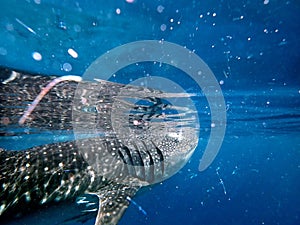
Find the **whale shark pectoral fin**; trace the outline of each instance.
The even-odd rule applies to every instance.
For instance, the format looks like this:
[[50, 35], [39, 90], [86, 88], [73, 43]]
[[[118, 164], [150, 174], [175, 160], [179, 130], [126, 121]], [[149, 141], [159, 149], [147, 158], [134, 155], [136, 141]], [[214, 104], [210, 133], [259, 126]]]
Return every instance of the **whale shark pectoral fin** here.
[[[126, 209], [130, 203], [128, 200], [132, 198], [135, 194], [138, 191], [139, 187], [121, 184], [112, 183], [107, 186], [98, 191], [100, 192], [87, 193], [87, 195], [79, 197], [76, 204], [85, 210], [82, 210], [80, 215], [74, 216], [63, 221], [60, 225], [67, 225], [72, 224], [75, 222], [84, 223], [96, 217], [95, 225], [116, 225], [119, 221]], [[92, 196], [97, 196], [99, 201], [98, 201]], [[97, 202], [99, 202], [99, 206], [97, 206]]]
[[114, 184], [109, 185], [96, 194], [99, 198], [99, 206], [98, 213], [96, 218], [95, 225], [116, 225], [119, 221], [129, 204], [128, 197], [133, 197], [137, 191], [138, 191], [139, 187], [122, 184]]

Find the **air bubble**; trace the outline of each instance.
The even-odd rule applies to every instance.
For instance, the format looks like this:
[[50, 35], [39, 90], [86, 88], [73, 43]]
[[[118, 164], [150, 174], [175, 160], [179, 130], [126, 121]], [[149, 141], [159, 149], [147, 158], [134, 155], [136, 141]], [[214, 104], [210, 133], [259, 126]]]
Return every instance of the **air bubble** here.
[[166, 24], [162, 24], [160, 27], [161, 31], [165, 31], [167, 27]]
[[70, 72], [72, 69], [72, 67], [70, 63], [64, 63], [62, 67], [63, 70], [67, 72]]
[[160, 5], [157, 7], [157, 11], [160, 13], [162, 13], [164, 9], [165, 8], [161, 5]]

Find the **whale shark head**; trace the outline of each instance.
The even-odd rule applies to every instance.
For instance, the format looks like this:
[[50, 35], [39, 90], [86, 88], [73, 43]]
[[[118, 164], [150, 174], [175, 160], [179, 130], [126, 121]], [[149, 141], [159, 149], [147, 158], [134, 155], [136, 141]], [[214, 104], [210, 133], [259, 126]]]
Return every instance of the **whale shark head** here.
[[[115, 179], [119, 182], [128, 182], [128, 180], [135, 180], [138, 184], [143, 186], [159, 182], [170, 177], [180, 170], [187, 162], [197, 146], [199, 125], [197, 113], [188, 93], [166, 93], [154, 89], [127, 85], [123, 85], [101, 80], [97, 80], [99, 84], [81, 83], [76, 91], [73, 104], [73, 127], [82, 153], [86, 160], [100, 175], [110, 179]], [[93, 136], [99, 136], [83, 144], [80, 138], [81, 132], [86, 132]], [[105, 95], [104, 90], [107, 90], [106, 86], [109, 86], [110, 95]], [[81, 100], [89, 98], [89, 104]], [[85, 112], [89, 110], [89, 115]]]

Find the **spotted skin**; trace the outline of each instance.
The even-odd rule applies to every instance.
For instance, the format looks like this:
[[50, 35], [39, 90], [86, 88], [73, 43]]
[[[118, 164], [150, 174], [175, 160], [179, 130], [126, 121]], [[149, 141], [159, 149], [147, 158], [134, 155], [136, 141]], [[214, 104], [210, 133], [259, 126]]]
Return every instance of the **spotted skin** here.
[[0, 202], [1, 216], [6, 219], [20, 213], [26, 213], [26, 209], [33, 209], [43, 205], [74, 198], [86, 193], [95, 194], [99, 196], [101, 204], [101, 212], [97, 218], [97, 224], [116, 224], [127, 207], [129, 203], [126, 199], [127, 196], [133, 196], [139, 188], [138, 186], [119, 184], [96, 175], [92, 168], [88, 165], [78, 151], [75, 142], [61, 142], [63, 143], [50, 144], [36, 147], [23, 151], [6, 151], [1, 148], [0, 155], [1, 164], [0, 173]]

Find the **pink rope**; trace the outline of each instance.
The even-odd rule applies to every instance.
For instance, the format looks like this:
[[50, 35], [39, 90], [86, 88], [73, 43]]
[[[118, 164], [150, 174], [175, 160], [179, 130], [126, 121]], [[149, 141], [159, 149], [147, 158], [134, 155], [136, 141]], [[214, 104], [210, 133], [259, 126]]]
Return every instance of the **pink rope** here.
[[68, 76], [64, 76], [56, 78], [50, 82], [47, 86], [42, 89], [42, 90], [35, 99], [28, 107], [24, 112], [22, 116], [19, 120], [19, 125], [22, 125], [27, 120], [29, 116], [38, 104], [42, 99], [54, 86], [63, 81], [73, 81], [78, 82], [82, 81], [82, 78], [80, 76], [70, 75], [66, 75]]

